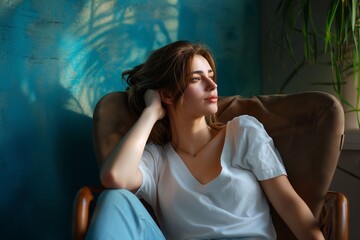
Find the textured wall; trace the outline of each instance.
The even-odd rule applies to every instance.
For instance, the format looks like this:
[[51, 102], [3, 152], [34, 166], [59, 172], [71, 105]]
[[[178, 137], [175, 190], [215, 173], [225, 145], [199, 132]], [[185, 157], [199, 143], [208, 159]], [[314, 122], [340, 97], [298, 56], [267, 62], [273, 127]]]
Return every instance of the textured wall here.
[[108, 92], [121, 90], [125, 87], [119, 77], [122, 71], [140, 63], [149, 51], [177, 39], [184, 39], [204, 42], [213, 49], [217, 59], [219, 72], [220, 94], [233, 94], [250, 95], [260, 93], [259, 50], [259, 0], [207, 0], [141, 0], [133, 1], [127, 0], [111, 1], [89, 0], [68, 1], [60, 0], [0, 0], [0, 187], [1, 191], [0, 204], [0, 239], [70, 239], [72, 200], [77, 189], [84, 184], [98, 184], [96, 163], [93, 154], [91, 138], [91, 116], [95, 104], [101, 96]]

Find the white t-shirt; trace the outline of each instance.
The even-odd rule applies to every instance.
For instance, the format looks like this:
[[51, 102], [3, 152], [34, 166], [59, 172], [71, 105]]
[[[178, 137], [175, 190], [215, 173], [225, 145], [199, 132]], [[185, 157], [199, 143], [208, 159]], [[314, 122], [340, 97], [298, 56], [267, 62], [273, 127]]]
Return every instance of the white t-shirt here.
[[215, 179], [204, 185], [196, 180], [170, 144], [163, 146], [147, 144], [140, 166], [143, 177], [142, 185], [136, 194], [147, 201], [154, 209], [162, 230], [167, 239], [208, 239], [237, 237], [247, 239], [275, 239], [276, 235], [273, 225], [266, 197], [258, 181], [264, 180], [286, 174], [281, 158], [274, 146], [273, 142], [264, 129], [262, 124], [251, 116], [244, 115], [235, 118], [227, 123], [225, 141], [221, 156], [222, 171]]

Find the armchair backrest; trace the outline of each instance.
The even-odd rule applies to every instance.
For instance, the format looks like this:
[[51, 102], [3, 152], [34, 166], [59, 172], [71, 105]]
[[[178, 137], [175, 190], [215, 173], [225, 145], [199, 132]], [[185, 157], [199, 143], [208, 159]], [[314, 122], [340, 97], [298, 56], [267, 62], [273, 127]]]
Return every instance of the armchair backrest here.
[[[336, 98], [329, 94], [320, 92], [306, 92], [301, 93], [282, 95], [267, 95], [248, 98], [237, 96], [223, 97], [219, 99], [218, 119], [224, 123], [239, 115], [245, 114], [254, 116], [262, 123], [273, 140], [283, 159], [291, 184], [308, 205], [316, 217], [319, 218], [325, 196], [328, 190], [336, 168], [343, 140], [344, 126], [344, 116], [342, 107]], [[115, 99], [116, 105], [112, 113], [112, 124], [109, 131], [115, 131], [123, 135], [128, 131], [136, 119], [135, 115], [129, 111], [127, 100], [127, 95], [124, 91], [106, 96]], [[294, 239], [293, 235], [277, 214], [273, 211], [273, 217], [276, 230], [278, 234], [278, 239]], [[96, 139], [100, 131], [97, 127], [97, 122], [101, 117], [110, 117], [104, 111], [100, 100], [94, 113], [94, 141], [95, 153], [99, 150]]]
[[[244, 98], [237, 96], [225, 98], [219, 104], [219, 119], [225, 122], [237, 115], [246, 114], [254, 116], [262, 123], [274, 142], [282, 157], [291, 183], [297, 192], [309, 206], [315, 216], [319, 218], [323, 204], [324, 198], [328, 190], [336, 168], [343, 142], [344, 130], [344, 113], [341, 105], [337, 99], [330, 94], [319, 92], [305, 92], [293, 94], [260, 96], [249, 98]], [[278, 239], [290, 239], [294, 238], [288, 227], [273, 210], [272, 214], [278, 235]]]

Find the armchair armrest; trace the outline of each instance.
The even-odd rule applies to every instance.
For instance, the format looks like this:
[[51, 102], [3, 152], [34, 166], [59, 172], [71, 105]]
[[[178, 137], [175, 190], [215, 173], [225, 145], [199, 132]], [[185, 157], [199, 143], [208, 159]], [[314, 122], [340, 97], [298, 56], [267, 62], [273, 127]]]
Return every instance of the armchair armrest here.
[[319, 219], [320, 227], [324, 235], [325, 239], [348, 240], [348, 205], [347, 198], [342, 193], [338, 192], [333, 192], [329, 191], [326, 195], [324, 201], [324, 205]]
[[73, 209], [73, 213], [72, 234], [74, 240], [81, 240], [85, 239], [86, 234], [91, 216], [91, 206], [96, 203], [96, 198], [95, 194], [97, 195], [101, 193], [104, 189], [100, 187], [88, 186], [83, 186], [77, 193], [75, 197]]

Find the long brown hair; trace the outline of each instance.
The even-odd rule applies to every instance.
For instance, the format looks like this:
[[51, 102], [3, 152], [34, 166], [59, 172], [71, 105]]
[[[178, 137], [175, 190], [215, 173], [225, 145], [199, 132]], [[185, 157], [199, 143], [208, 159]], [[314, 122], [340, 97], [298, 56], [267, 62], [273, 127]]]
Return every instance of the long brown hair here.
[[[147, 89], [160, 90], [164, 90], [170, 93], [174, 98], [175, 105], [178, 103], [186, 88], [189, 84], [191, 80], [192, 60], [195, 55], [201, 55], [206, 59], [213, 70], [214, 74], [214, 81], [216, 81], [216, 68], [214, 58], [210, 50], [205, 45], [186, 41], [176, 41], [158, 49], [152, 52], [146, 61], [130, 70], [122, 72], [122, 78], [127, 82], [128, 102], [131, 110], [140, 115], [145, 107], [143, 96]], [[155, 124], [150, 136], [150, 141], [161, 145], [165, 144], [171, 140], [171, 134], [169, 120], [166, 116]], [[215, 115], [208, 118], [210, 126], [217, 128], [218, 124]]]

